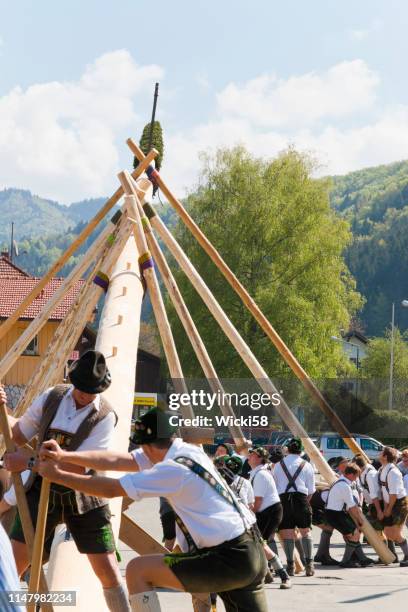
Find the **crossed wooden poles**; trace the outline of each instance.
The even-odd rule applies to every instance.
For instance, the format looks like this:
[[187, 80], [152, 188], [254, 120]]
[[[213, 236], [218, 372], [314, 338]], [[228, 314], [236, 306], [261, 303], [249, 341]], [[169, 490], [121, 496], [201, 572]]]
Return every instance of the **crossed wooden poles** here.
[[[158, 235], [188, 278], [263, 390], [270, 395], [278, 392], [271, 380], [183, 251], [150, 204], [143, 202], [151, 181], [139, 177], [145, 172], [156, 183], [182, 220], [222, 273], [287, 363], [353, 452], [364, 454], [344, 425], [245, 289], [151, 164], [157, 153], [154, 149], [146, 156], [130, 138], [127, 144], [140, 163], [133, 173], [122, 172], [118, 175], [121, 185], [66, 251], [39, 282], [7, 321], [0, 328], [0, 339], [6, 334], [50, 280], [119, 200], [125, 194], [124, 214], [115, 225], [109, 224], [44, 308], [0, 362], [0, 380], [14, 364], [25, 347], [47, 321], [49, 315], [81, 276], [90, 268], [90, 273], [70, 313], [58, 328], [43, 360], [28, 386], [28, 391], [17, 407], [16, 416], [23, 414], [40, 387], [45, 388], [57, 382], [64, 364], [103, 290], [103, 282], [109, 274], [131, 231], [141, 258], [140, 264], [149, 294], [175, 390], [181, 393], [188, 392], [153, 264], [157, 266], [171, 300], [191, 342], [194, 351], [212, 390], [221, 398], [225, 398], [222, 385], [154, 233]], [[277, 411], [290, 430], [303, 439], [307, 451], [327, 482], [332, 483], [337, 478], [286, 403], [282, 400]], [[39, 587], [43, 542], [48, 500], [49, 483], [43, 482], [32, 560], [30, 591], [38, 591]], [[17, 501], [29, 550], [33, 544], [33, 531], [24, 493], [19, 474], [13, 476], [16, 488]], [[384, 562], [392, 562], [392, 555], [373, 529], [365, 521], [363, 531]], [[233, 425], [230, 432], [239, 450], [245, 450], [246, 444], [241, 428]], [[1, 424], [8, 450], [13, 448], [6, 422], [5, 407], [1, 407], [0, 413], [2, 417]], [[231, 405], [224, 399], [219, 406], [225, 416], [235, 416]], [[211, 432], [201, 432], [197, 443], [207, 440]], [[190, 405], [183, 408], [183, 416], [194, 416]], [[93, 284], [95, 277], [101, 281], [100, 285]], [[44, 578], [41, 584], [42, 590], [46, 587]]]

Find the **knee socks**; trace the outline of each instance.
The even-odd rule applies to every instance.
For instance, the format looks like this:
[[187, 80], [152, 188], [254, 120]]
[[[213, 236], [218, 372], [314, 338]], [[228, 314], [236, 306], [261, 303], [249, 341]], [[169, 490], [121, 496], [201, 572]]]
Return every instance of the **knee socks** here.
[[127, 591], [123, 584], [118, 585], [118, 586], [110, 588], [104, 588], [103, 591], [106, 602], [110, 612], [131, 612]]
[[141, 593], [134, 594], [130, 596], [131, 612], [161, 612], [161, 609], [158, 597], [157, 592], [153, 590]]
[[316, 555], [322, 557], [329, 557], [330, 555], [330, 543], [332, 535], [332, 532], [326, 531], [327, 530], [322, 530], [322, 531], [318, 548]]
[[302, 537], [302, 539], [301, 543], [304, 551], [304, 555], [306, 562], [306, 563], [310, 563], [313, 559], [313, 542], [311, 534], [310, 533], [305, 536]]
[[284, 539], [283, 542], [283, 546], [287, 560], [288, 563], [293, 563], [294, 561], [294, 550], [295, 544], [294, 539]]
[[404, 555], [404, 560], [407, 560], [408, 558], [408, 543], [406, 539], [405, 539], [398, 543]]

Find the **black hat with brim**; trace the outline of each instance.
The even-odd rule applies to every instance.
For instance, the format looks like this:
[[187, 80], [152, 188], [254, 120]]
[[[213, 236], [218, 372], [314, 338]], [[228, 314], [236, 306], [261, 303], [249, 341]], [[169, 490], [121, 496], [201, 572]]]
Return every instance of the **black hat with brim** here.
[[172, 415], [156, 407], [147, 412], [135, 421], [134, 430], [131, 440], [135, 445], [149, 444], [161, 440], [171, 439], [176, 431], [176, 426], [170, 424], [170, 419]]
[[76, 389], [85, 393], [92, 394], [99, 394], [106, 390], [111, 385], [111, 375], [107, 367], [103, 354], [95, 350], [88, 350], [71, 366], [69, 373], [69, 379]]

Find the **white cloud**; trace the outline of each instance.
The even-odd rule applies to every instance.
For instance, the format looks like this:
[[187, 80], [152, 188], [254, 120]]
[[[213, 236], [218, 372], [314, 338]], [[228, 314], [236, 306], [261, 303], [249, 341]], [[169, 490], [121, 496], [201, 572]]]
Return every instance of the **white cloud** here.
[[264, 75], [249, 81], [241, 86], [231, 83], [218, 95], [219, 113], [246, 118], [254, 124], [264, 127], [280, 128], [285, 127], [292, 129], [306, 123], [310, 125], [318, 121], [343, 118], [357, 111], [369, 109], [375, 101], [375, 89], [379, 81], [378, 77], [361, 59], [337, 64], [322, 74], [312, 72], [304, 75], [291, 77], [287, 80], [279, 79], [274, 75]]
[[343, 173], [367, 166], [390, 162], [408, 157], [408, 106], [383, 106], [378, 100], [380, 79], [361, 59], [337, 64], [322, 74], [311, 73], [283, 80], [273, 75], [262, 75], [243, 84], [230, 83], [217, 95], [218, 107], [215, 117], [185, 133], [172, 134], [166, 141], [167, 156], [164, 170], [181, 194], [196, 181], [199, 162], [197, 158], [197, 151], [243, 143], [252, 153], [271, 158], [291, 144], [302, 150], [310, 152], [321, 162], [321, 173]]
[[129, 128], [134, 134], [136, 124], [142, 124], [134, 108], [135, 99], [142, 105], [145, 96], [151, 97], [152, 84], [163, 75], [162, 69], [156, 65], [138, 66], [127, 51], [120, 50], [104, 54], [86, 68], [80, 79], [74, 82], [51, 82], [33, 85], [24, 90], [18, 87], [14, 89], [0, 99], [0, 165], [2, 172], [3, 186], [25, 187], [44, 197], [49, 197], [66, 203], [87, 197], [109, 193], [112, 188], [119, 161], [117, 141]]
[[[200, 151], [243, 144], [253, 153], [265, 157], [273, 157], [290, 144], [314, 154], [321, 161], [324, 173], [342, 173], [371, 165], [389, 162], [408, 157], [408, 106], [385, 106], [380, 101], [380, 78], [363, 60], [338, 63], [323, 72], [312, 72], [283, 79], [275, 75], [260, 75], [243, 83], [230, 83], [215, 95], [216, 107], [214, 114], [197, 125], [179, 131], [171, 130], [171, 110], [184, 91], [164, 89], [159, 117], [164, 118], [165, 148], [164, 178], [175, 192], [181, 196], [195, 185], [200, 163], [197, 156]], [[76, 82], [52, 82], [34, 85], [25, 90], [17, 88], [0, 98], [0, 164], [3, 186], [24, 187], [42, 196], [67, 203], [87, 197], [110, 194], [117, 184], [116, 175], [124, 159], [130, 159], [124, 142], [125, 137], [139, 133], [144, 123], [139, 115], [149, 113], [154, 82], [162, 77], [163, 71], [158, 65], [138, 66], [126, 50], [104, 54], [85, 69], [84, 73]], [[208, 93], [210, 103], [213, 94]]]

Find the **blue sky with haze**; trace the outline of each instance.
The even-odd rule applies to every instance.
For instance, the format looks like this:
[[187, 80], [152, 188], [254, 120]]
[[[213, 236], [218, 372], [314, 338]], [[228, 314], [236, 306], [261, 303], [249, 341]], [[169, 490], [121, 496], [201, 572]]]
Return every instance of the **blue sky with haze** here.
[[273, 156], [290, 144], [314, 153], [322, 165], [321, 172], [342, 172], [408, 157], [408, 86], [406, 75], [408, 3], [403, 0], [323, 0], [259, 1], [227, 0], [157, 0], [153, 3], [134, 0], [21, 0], [0, 2], [0, 188], [11, 186], [28, 188], [40, 195], [68, 203], [86, 197], [108, 195], [116, 185], [115, 173], [130, 162], [124, 140], [128, 135], [137, 136], [149, 118], [154, 81], [160, 80], [159, 118], [163, 125], [167, 150], [163, 174], [181, 195], [195, 184], [197, 174], [197, 151], [241, 142], [262, 156]]

